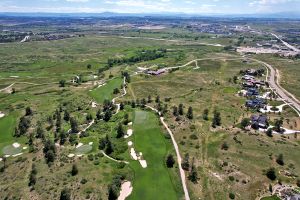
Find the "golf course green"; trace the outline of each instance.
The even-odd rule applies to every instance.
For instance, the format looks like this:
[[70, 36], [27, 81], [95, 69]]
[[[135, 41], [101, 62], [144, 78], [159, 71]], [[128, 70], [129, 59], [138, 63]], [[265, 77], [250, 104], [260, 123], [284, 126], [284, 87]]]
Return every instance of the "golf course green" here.
[[135, 176], [133, 183], [133, 190], [132, 194], [127, 198], [130, 200], [138, 200], [142, 199], [145, 200], [164, 200], [166, 199], [171, 200], [180, 199], [180, 194], [177, 193], [173, 182], [164, 163], [165, 157], [169, 148], [173, 147], [167, 144], [163, 134], [157, 117], [154, 113], [145, 111], [135, 110], [134, 115], [133, 127], [134, 133], [132, 139], [134, 145], [135, 151], [143, 153], [143, 157], [147, 162], [147, 168], [143, 168], [138, 161], [131, 161], [131, 167], [133, 168]]
[[121, 89], [120, 88], [122, 84], [122, 79], [120, 78], [116, 78], [107, 82], [106, 85], [104, 85], [89, 92], [90, 96], [94, 98], [95, 99], [97, 103], [103, 103], [105, 99], [110, 100], [112, 100], [113, 96], [113, 91], [116, 87], [117, 88]]

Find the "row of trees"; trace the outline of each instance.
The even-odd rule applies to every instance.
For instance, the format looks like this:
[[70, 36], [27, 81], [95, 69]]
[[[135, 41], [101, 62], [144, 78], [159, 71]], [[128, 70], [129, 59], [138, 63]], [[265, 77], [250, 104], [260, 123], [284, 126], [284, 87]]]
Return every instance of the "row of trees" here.
[[191, 182], [196, 183], [197, 183], [198, 179], [198, 173], [195, 165], [195, 161], [193, 157], [191, 165], [190, 162], [189, 155], [187, 152], [184, 156], [183, 160], [182, 161], [181, 165], [183, 169], [184, 170], [189, 172], [188, 178]]
[[165, 49], [156, 49], [152, 50], [148, 50], [138, 51], [136, 55], [126, 58], [111, 58], [107, 60], [107, 64], [109, 68], [110, 68], [117, 64], [131, 64], [139, 62], [153, 60], [164, 57], [166, 54], [167, 50]]

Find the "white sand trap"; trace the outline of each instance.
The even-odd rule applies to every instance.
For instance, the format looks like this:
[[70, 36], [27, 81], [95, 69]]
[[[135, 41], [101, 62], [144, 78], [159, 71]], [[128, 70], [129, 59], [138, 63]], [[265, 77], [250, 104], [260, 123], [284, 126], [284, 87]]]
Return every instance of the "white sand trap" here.
[[134, 123], [131, 122], [129, 122], [128, 125], [130, 126]]
[[82, 157], [84, 155], [82, 154], [78, 154], [77, 157]]
[[19, 76], [10, 76], [10, 78], [19, 78]]
[[20, 144], [18, 143], [14, 143], [11, 145], [15, 148], [19, 148], [20, 146]]
[[128, 138], [132, 136], [133, 132], [133, 130], [132, 129], [128, 129], [127, 132], [127, 133], [124, 137], [124, 138]]
[[132, 193], [133, 189], [132, 184], [131, 186], [131, 182], [127, 181], [123, 183], [121, 187], [120, 196], [119, 194], [118, 200], [124, 200]]
[[74, 154], [69, 154], [68, 157], [70, 158], [72, 158], [76, 155]]
[[4, 155], [5, 158], [9, 158], [11, 156], [9, 155]]
[[80, 143], [75, 147], [78, 148], [80, 147], [83, 146], [83, 143]]
[[146, 160], [139, 160], [140, 163], [143, 168], [147, 168], [147, 164]]
[[92, 102], [92, 108], [96, 108], [98, 104], [96, 102]]
[[132, 159], [137, 160], [138, 160], [138, 158], [134, 148], [131, 148], [130, 152]]
[[6, 115], [4, 113], [0, 111], [0, 118], [2, 118]]
[[128, 146], [132, 146], [133, 144], [132, 140], [131, 142], [130, 140], [128, 143]]
[[20, 153], [12, 155], [12, 157], [16, 157], [22, 155], [24, 153]]
[[4, 159], [0, 158], [0, 162]]
[[23, 147], [23, 150], [25, 150], [29, 147]]
[[92, 144], [93, 146], [93, 142], [89, 142], [90, 147]]

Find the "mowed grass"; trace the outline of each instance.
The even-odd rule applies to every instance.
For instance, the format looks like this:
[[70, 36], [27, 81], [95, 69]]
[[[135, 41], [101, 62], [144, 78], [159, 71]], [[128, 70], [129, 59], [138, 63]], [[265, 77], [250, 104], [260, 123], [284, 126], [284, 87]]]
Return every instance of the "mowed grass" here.
[[0, 155], [7, 154], [14, 154], [19, 153], [23, 150], [19, 149], [16, 149], [11, 146], [14, 142], [18, 142], [19, 143], [24, 144], [26, 140], [26, 137], [14, 138], [13, 136], [16, 122], [15, 117], [12, 113], [11, 115], [5, 116], [4, 118], [0, 119]]
[[158, 120], [154, 113], [143, 111], [135, 111], [134, 116], [133, 128], [134, 132], [134, 147], [137, 152], [142, 152], [145, 160], [147, 161], [148, 167], [143, 169], [137, 160], [130, 163], [134, 171], [135, 176], [133, 184], [133, 191], [129, 198], [127, 199], [132, 200], [141, 200], [139, 199], [148, 200], [159, 199], [163, 200], [167, 199], [169, 200], [176, 199], [180, 198], [176, 191], [169, 174], [167, 169], [164, 164], [164, 159], [167, 152], [167, 146], [164, 140], [165, 140], [158, 122]]
[[113, 90], [116, 88], [120, 88], [122, 84], [122, 79], [120, 78], [116, 78], [111, 80], [105, 85], [100, 87], [93, 90], [89, 92], [90, 96], [96, 100], [98, 104], [99, 103], [103, 103], [105, 99], [110, 100], [112, 100], [113, 96]]

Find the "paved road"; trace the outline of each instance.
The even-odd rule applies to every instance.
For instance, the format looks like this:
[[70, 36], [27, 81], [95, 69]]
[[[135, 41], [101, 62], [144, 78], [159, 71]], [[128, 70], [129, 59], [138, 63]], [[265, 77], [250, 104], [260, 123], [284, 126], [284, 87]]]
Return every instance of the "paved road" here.
[[296, 97], [280, 86], [279, 81], [279, 76], [278, 71], [274, 69], [271, 65], [265, 62], [255, 59], [250, 59], [252, 60], [262, 64], [268, 68], [269, 69], [269, 73], [268, 80], [270, 86], [285, 102], [291, 106], [292, 106], [299, 116], [300, 116], [300, 102]]
[[300, 52], [300, 49], [297, 48], [291, 45], [280, 38], [280, 37], [273, 33], [270, 33], [279, 40], [287, 47], [291, 49], [296, 52]]

